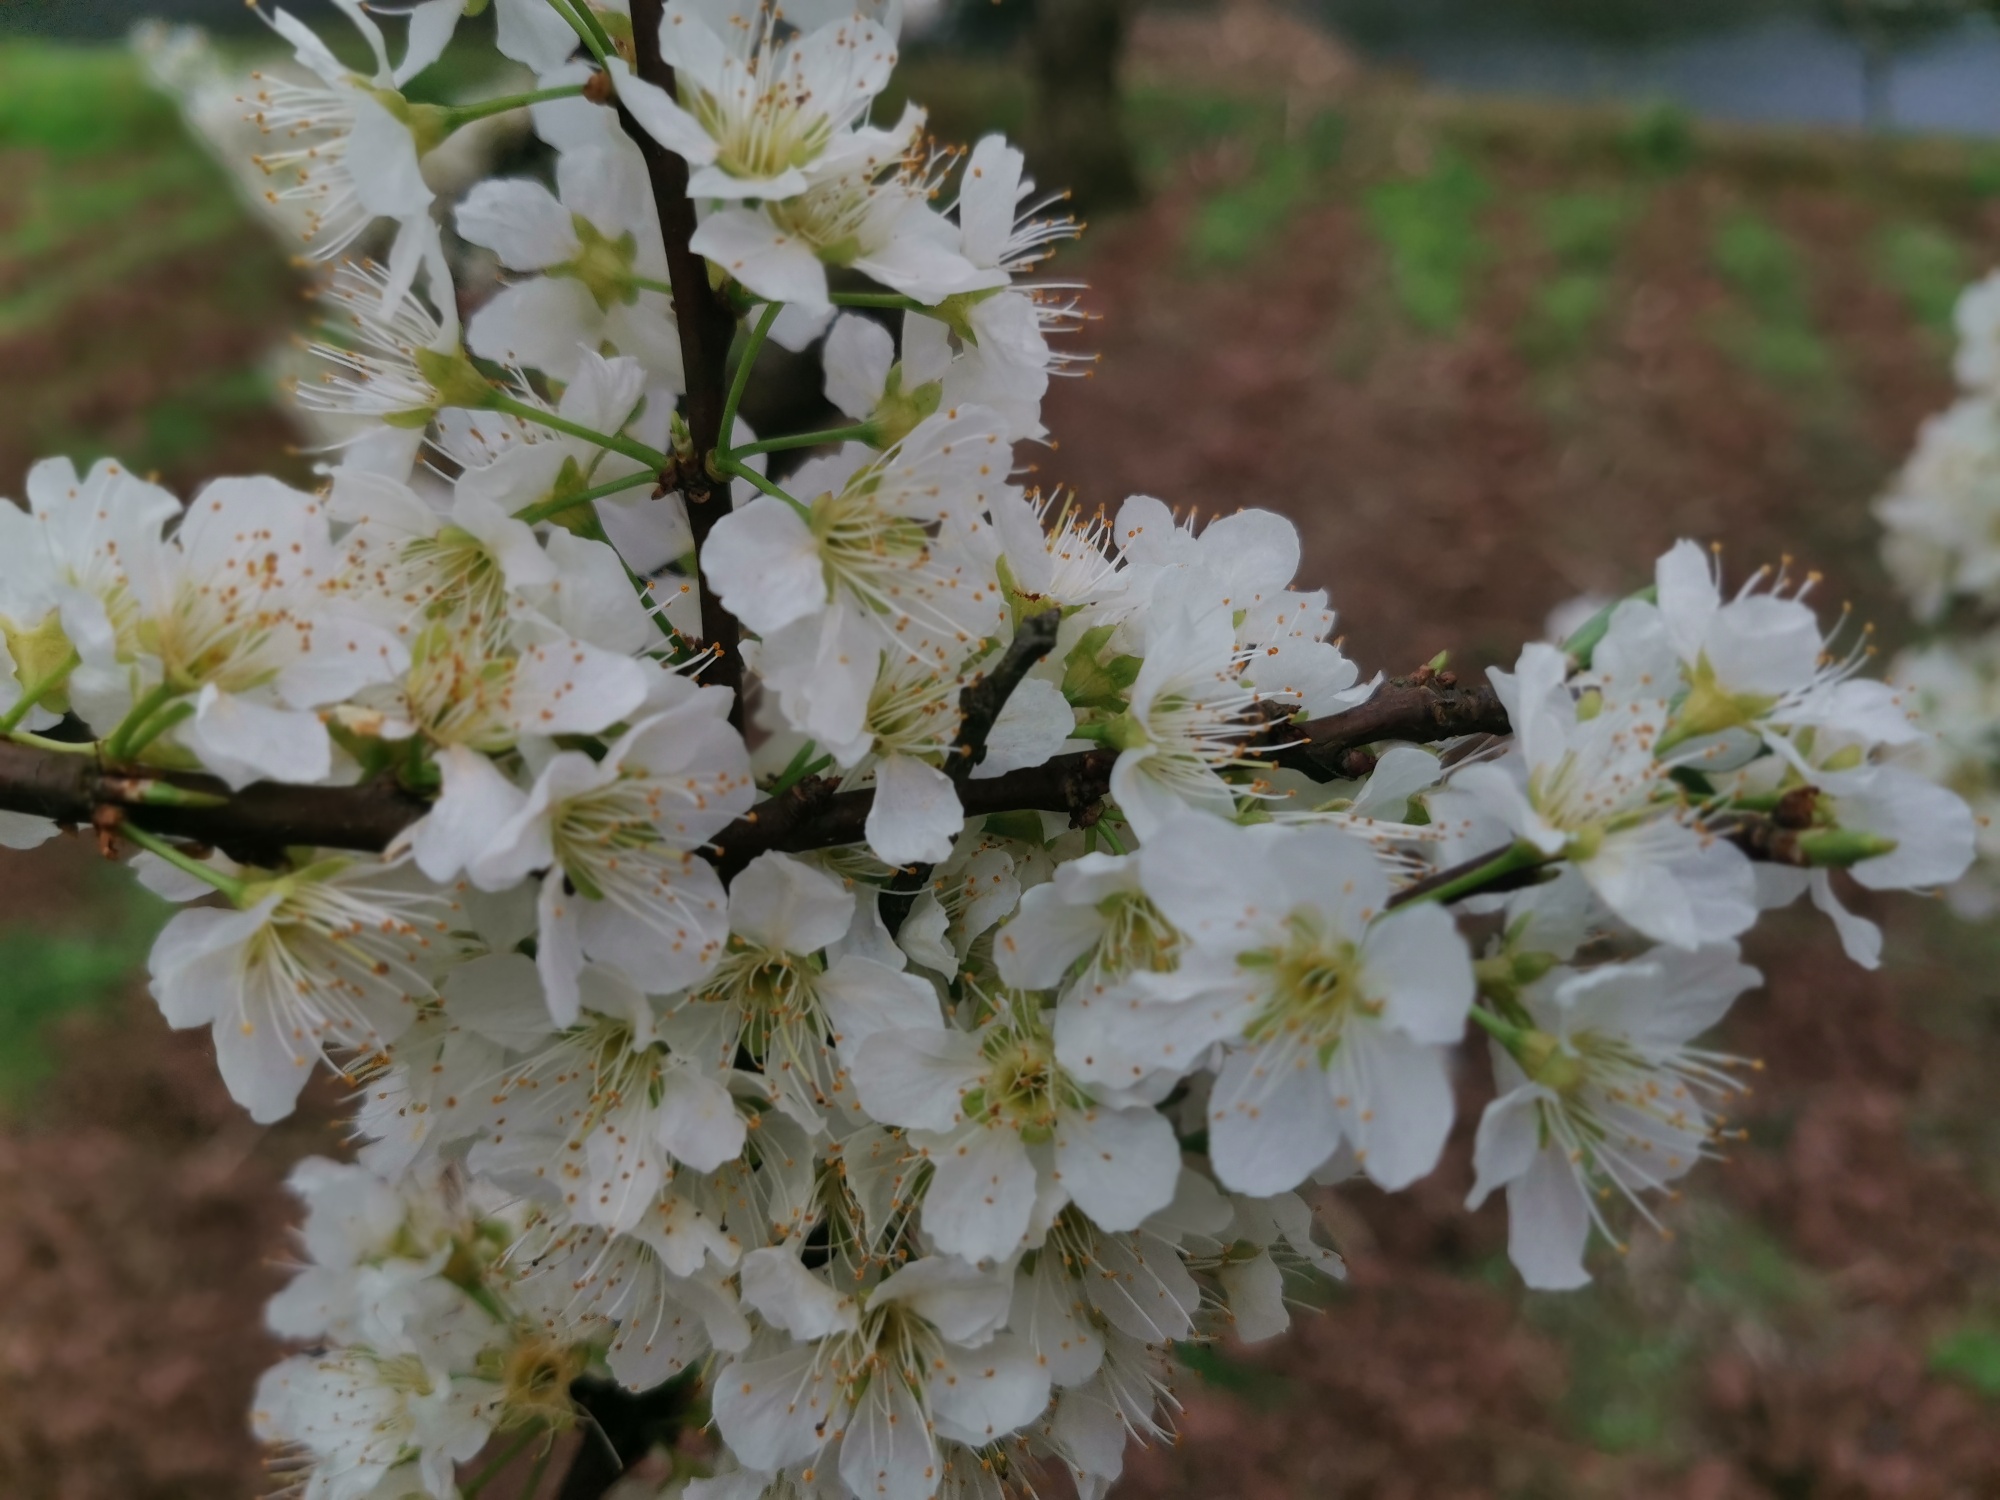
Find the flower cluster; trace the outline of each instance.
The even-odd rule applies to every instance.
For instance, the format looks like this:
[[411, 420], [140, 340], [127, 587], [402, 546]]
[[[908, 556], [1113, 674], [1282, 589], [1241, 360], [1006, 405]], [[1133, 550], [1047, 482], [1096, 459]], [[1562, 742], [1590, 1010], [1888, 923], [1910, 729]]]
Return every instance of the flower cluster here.
[[[254, 1420], [307, 1500], [453, 1497], [460, 1464], [553, 1441], [581, 1378], [700, 1387], [720, 1446], [686, 1496], [996, 1496], [1049, 1470], [1098, 1496], [1119, 1476], [1127, 1440], [1166, 1434], [1177, 1343], [1282, 1332], [1293, 1282], [1342, 1270], [1314, 1223], [1312, 1192], [1357, 1174], [1394, 1191], [1432, 1172], [1453, 1127], [1466, 1042], [1484, 1032], [1497, 1096], [1477, 1123], [1475, 1200], [1506, 1188], [1514, 1262], [1533, 1286], [1580, 1284], [1588, 1245], [1717, 1148], [1738, 1065], [1698, 1041], [1757, 979], [1736, 946], [1762, 910], [1811, 894], [1857, 961], [1876, 962], [1876, 930], [1838, 901], [1834, 873], [1876, 890], [1952, 882], [1973, 855], [1967, 807], [1901, 758], [1927, 741], [1781, 573], [1725, 594], [1712, 556], [1685, 542], [1659, 560], [1654, 584], [1473, 684], [1435, 664], [1386, 686], [1342, 653], [1325, 594], [1297, 589], [1298, 534], [1268, 510], [1196, 522], [1145, 496], [1105, 513], [1017, 482], [1076, 305], [1033, 268], [1075, 226], [1036, 197], [1017, 149], [992, 136], [962, 156], [929, 144], [920, 109], [871, 122], [896, 54], [894, 13], [671, 0], [663, 11], [497, 0], [499, 47], [538, 76], [532, 93], [443, 110], [398, 92], [446, 43], [458, 0], [415, 7], [398, 65], [371, 16], [345, 3], [379, 67], [357, 75], [296, 20], [275, 19], [316, 83], [264, 83], [254, 109], [290, 145], [266, 159], [326, 256], [386, 238], [387, 262], [343, 260], [324, 284], [334, 322], [299, 400], [342, 423], [314, 494], [268, 479], [217, 479], [183, 504], [116, 466], [38, 465], [0, 548], [0, 733], [49, 758], [82, 751], [117, 773], [119, 835], [152, 890], [185, 903], [152, 954], [153, 989], [171, 1025], [209, 1027], [229, 1090], [260, 1121], [286, 1116], [321, 1065], [354, 1090], [357, 1160], [300, 1167], [304, 1262], [269, 1322], [307, 1347], [265, 1377]], [[452, 210], [458, 239], [497, 257], [506, 285], [465, 317], [421, 160], [460, 121], [530, 109], [552, 174], [481, 181]], [[817, 352], [837, 427], [757, 439], [738, 408], [770, 339]], [[283, 820], [245, 832], [253, 796], [399, 797], [401, 833], [302, 848]], [[742, 331], [733, 379], [682, 324], [706, 297]], [[663, 213], [645, 152], [684, 163], [694, 215]], [[32, 845], [55, 824], [9, 812], [0, 839]], [[243, 814], [193, 844], [203, 810]]]
[[2000, 601], [2000, 272], [1965, 289], [1955, 311], [1957, 400], [1922, 426], [1911, 455], [1875, 508], [1884, 528], [1882, 557], [1918, 622], [1931, 630], [1931, 639], [1897, 657], [1890, 675], [1905, 687], [1926, 725], [1935, 731], [1903, 756], [1916, 770], [1962, 795], [1978, 814], [1979, 865], [1948, 891], [1953, 906], [1968, 916], [1988, 916], [2000, 901], [1990, 870], [2000, 851], [1993, 820], [2000, 811], [2000, 632], [1993, 623]]

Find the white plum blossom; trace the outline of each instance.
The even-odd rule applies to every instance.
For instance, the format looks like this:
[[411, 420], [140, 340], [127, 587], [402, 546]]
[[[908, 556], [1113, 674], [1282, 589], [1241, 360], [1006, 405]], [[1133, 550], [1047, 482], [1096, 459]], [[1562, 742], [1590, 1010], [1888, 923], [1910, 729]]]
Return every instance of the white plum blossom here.
[[1460, 1038], [1474, 987], [1469, 959], [1448, 913], [1428, 902], [1390, 912], [1388, 877], [1368, 846], [1338, 831], [1262, 825], [1239, 829], [1182, 816], [1162, 828], [1139, 855], [1143, 890], [1188, 941], [1179, 966], [1168, 974], [1143, 975], [1063, 1031], [1060, 1059], [1081, 1078], [1131, 1085], [1154, 1073], [1185, 1074], [1223, 1047], [1208, 1110], [1209, 1146], [1219, 1182], [1234, 1190], [1260, 1195], [1289, 1190], [1320, 1168], [1345, 1142], [1370, 1177], [1391, 1189], [1408, 1184], [1433, 1166], [1454, 1113], [1444, 1048]]
[[296, 62], [316, 80], [309, 84], [263, 71], [253, 75], [253, 92], [242, 101], [273, 147], [254, 161], [277, 185], [267, 191], [273, 205], [303, 212], [307, 253], [322, 261], [340, 256], [380, 218], [394, 219], [399, 227], [389, 259], [389, 291], [399, 293], [416, 271], [434, 195], [423, 175], [419, 157], [435, 140], [420, 143], [413, 129], [413, 109], [398, 91], [437, 59], [451, 40], [464, 0], [428, 0], [412, 8], [403, 60], [392, 66], [381, 27], [357, 0], [335, 0], [370, 50], [375, 69], [365, 77], [350, 70], [310, 28], [280, 8], [272, 12], [269, 23], [293, 48]]
[[1730, 1058], [1691, 1046], [1760, 975], [1739, 962], [1734, 944], [1691, 951], [1664, 949], [1655, 958], [1578, 972], [1559, 970], [1520, 997], [1526, 1026], [1495, 1022], [1494, 1061], [1502, 1092], [1482, 1117], [1476, 1144], [1473, 1206], [1502, 1184], [1508, 1192], [1511, 1258], [1531, 1287], [1568, 1288], [1587, 1282], [1582, 1256], [1593, 1225], [1614, 1240], [1597, 1205], [1601, 1190], [1614, 1190], [1648, 1214], [1639, 1194], [1663, 1188], [1714, 1152], [1719, 1123], [1714, 1107], [1737, 1089]]
[[891, 75], [897, 56], [893, 33], [857, 12], [793, 30], [773, 4], [758, 3], [742, 9], [705, 0], [671, 0], [663, 14], [659, 39], [661, 54], [674, 71], [677, 99], [621, 67], [613, 68], [620, 96], [644, 129], [691, 165], [690, 196], [699, 199], [787, 199], [805, 191], [811, 169], [828, 170], [881, 150], [884, 133], [856, 126]]
[[[162, 932], [150, 957], [153, 991], [170, 1026], [211, 1026], [221, 1073], [233, 1097], [261, 1123], [289, 1115], [315, 1064], [332, 1052], [372, 1055], [394, 1043], [433, 992], [430, 974], [448, 960], [454, 914], [450, 900], [400, 871], [386, 871], [371, 862], [331, 858], [292, 873], [236, 882], [237, 910], [197, 907], [178, 913]], [[164, 889], [181, 900], [206, 889], [182, 876]]]
[[943, 1026], [879, 1031], [854, 1050], [851, 1068], [860, 1099], [873, 1118], [911, 1130], [910, 1144], [931, 1163], [932, 1177], [923, 1199], [923, 1226], [940, 1249], [969, 1261], [1001, 1262], [1021, 1246], [1039, 1205], [1074, 1201], [1093, 1222], [1112, 1231], [1133, 1229], [1171, 1201], [1180, 1171], [1179, 1147], [1170, 1124], [1147, 1104], [1077, 1082], [1057, 1059], [1050, 1014], [1029, 999], [997, 1001], [994, 1016], [973, 1033]]
[[1578, 700], [1567, 683], [1568, 662], [1558, 648], [1532, 643], [1524, 648], [1515, 673], [1490, 673], [1516, 727], [1515, 750], [1502, 760], [1468, 765], [1452, 778], [1451, 786], [1472, 794], [1515, 836], [1541, 856], [1568, 858], [1607, 907], [1626, 923], [1656, 941], [1690, 949], [1736, 937], [1755, 921], [1753, 874], [1738, 849], [1690, 822], [1656, 752], [1668, 712], [1666, 699], [1615, 697], [1607, 691]]
[[476, 758], [460, 759], [469, 772], [438, 803], [435, 834], [417, 845], [417, 859], [435, 869], [466, 869], [481, 889], [502, 890], [540, 870], [538, 966], [552, 1015], [560, 1025], [572, 1023], [579, 1012], [578, 978], [587, 959], [608, 966], [635, 984], [663, 992], [695, 982], [719, 961], [727, 931], [726, 896], [713, 868], [691, 852], [748, 806], [751, 789], [747, 757], [726, 720], [727, 694], [687, 686], [677, 703], [636, 723], [597, 761], [577, 751], [554, 754], [526, 794], [489, 771], [472, 771]]
[[298, 1355], [265, 1372], [253, 1401], [252, 1426], [263, 1440], [291, 1450], [305, 1470], [300, 1500], [368, 1500], [410, 1485], [433, 1497], [453, 1494], [452, 1468], [480, 1452], [492, 1430], [492, 1389], [483, 1382], [461, 1380], [415, 1354], [382, 1355], [357, 1344], [321, 1356]]
[[744, 1052], [761, 1069], [778, 1106], [807, 1128], [818, 1131], [833, 1114], [851, 1114], [856, 1104], [844, 1059], [877, 1031], [927, 1027], [938, 1020], [938, 999], [929, 982], [861, 952], [843, 952], [828, 961], [815, 956], [838, 945], [856, 921], [857, 899], [840, 881], [794, 858], [774, 852], [761, 855], [736, 877], [729, 892], [729, 948], [711, 973], [688, 991], [670, 1028], [676, 1050], [726, 1069]]
[[790, 1339], [753, 1347], [717, 1372], [713, 1404], [718, 1429], [744, 1466], [765, 1474], [804, 1465], [837, 1444], [830, 1462], [851, 1494], [925, 1500], [939, 1490], [941, 1439], [982, 1446], [1027, 1426], [1049, 1402], [1050, 1376], [1019, 1337], [1003, 1330], [1011, 1298], [1011, 1278], [1001, 1271], [980, 1271], [944, 1256], [913, 1260], [877, 1284], [864, 1299], [837, 1300], [805, 1270], [774, 1281], [758, 1296], [759, 1312]]
[[530, 180], [490, 180], [479, 184], [457, 208], [456, 224], [464, 239], [491, 249], [508, 271], [537, 274], [503, 289], [473, 316], [465, 332], [468, 350], [512, 368], [538, 368], [567, 381], [583, 358], [608, 342], [672, 389], [683, 381], [664, 248], [641, 158], [628, 141], [563, 151], [556, 162], [559, 197]]

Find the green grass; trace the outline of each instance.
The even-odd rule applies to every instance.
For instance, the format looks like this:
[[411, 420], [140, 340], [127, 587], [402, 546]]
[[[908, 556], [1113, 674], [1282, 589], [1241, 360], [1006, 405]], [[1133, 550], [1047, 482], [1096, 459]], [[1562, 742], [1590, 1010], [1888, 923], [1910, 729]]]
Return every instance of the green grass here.
[[218, 423], [273, 405], [278, 393], [265, 370], [253, 368], [226, 374], [166, 401], [148, 411], [138, 461], [148, 468], [171, 466], [197, 458], [213, 445]]
[[1716, 328], [1716, 336], [1726, 351], [1757, 374], [1778, 385], [1797, 388], [1823, 385], [1834, 371], [1832, 354], [1814, 324], [1805, 268], [1796, 246], [1782, 230], [1748, 208], [1730, 212], [1715, 229], [1710, 245], [1710, 261], [1733, 294], [1734, 310]]
[[1244, 181], [1216, 193], [1202, 203], [1188, 225], [1184, 247], [1188, 260], [1199, 268], [1238, 267], [1275, 243], [1299, 210], [1315, 196], [1324, 173], [1338, 157], [1342, 128], [1338, 115], [1322, 114], [1298, 137], [1266, 144], [1255, 170]]
[[1991, 1399], [2000, 1399], [2000, 1331], [1984, 1325], [1969, 1324], [1935, 1339], [1928, 1351], [1928, 1367], [1933, 1373], [1955, 1379]]
[[1614, 267], [1638, 203], [1631, 194], [1597, 190], [1582, 190], [1550, 196], [1535, 207], [1534, 216], [1541, 245], [1552, 263], [1552, 271], [1534, 293], [1519, 339], [1525, 355], [1539, 363], [1550, 364], [1572, 358], [1587, 345], [1612, 301]]
[[1973, 268], [1965, 247], [1949, 233], [1929, 223], [1909, 222], [1889, 225], [1878, 234], [1873, 249], [1878, 274], [1902, 299], [1912, 316], [1934, 334], [1948, 338], [1952, 332], [1952, 315], [1960, 293], [1971, 278]]
[[121, 48], [89, 48], [16, 41], [0, 46], [0, 148], [38, 149], [65, 158], [98, 156], [157, 141], [162, 134], [179, 135], [176, 107], [147, 86], [136, 60]]
[[1619, 137], [1620, 152], [1633, 167], [1658, 176], [1668, 176], [1684, 171], [1694, 165], [1699, 153], [1693, 118], [1683, 107], [1667, 101], [1656, 101], [1638, 109]]
[[0, 1041], [0, 1110], [16, 1110], [31, 1102], [35, 1088], [54, 1070], [51, 1029], [63, 1016], [100, 1009], [143, 962], [154, 935], [170, 913], [160, 903], [135, 892], [127, 878], [102, 881], [89, 897], [89, 908], [105, 928], [89, 936], [24, 928], [0, 929]]
[[[1709, 1351], [1747, 1325], [1783, 1331], [1810, 1326], [1825, 1313], [1826, 1294], [1821, 1282], [1757, 1224], [1707, 1202], [1687, 1215], [1666, 1263], [1646, 1267], [1596, 1251], [1591, 1260], [1599, 1279], [1576, 1293], [1525, 1293], [1523, 1309], [1529, 1321], [1563, 1345], [1570, 1378], [1558, 1408], [1565, 1424], [1580, 1441], [1606, 1452], [1669, 1455], [1683, 1450], [1683, 1441], [1697, 1420], [1699, 1370]], [[1503, 1264], [1484, 1276], [1502, 1286], [1517, 1284]], [[1634, 1237], [1657, 1232], [1635, 1225]]]
[[215, 243], [241, 228], [246, 213], [220, 167], [184, 132], [173, 103], [150, 88], [136, 60], [123, 49], [63, 47], [17, 42], [0, 46], [0, 152], [6, 152], [10, 226], [0, 234], [0, 337], [14, 336], [44, 325], [98, 290], [141, 275], [155, 263]]
[[1204, 1384], [1234, 1396], [1261, 1410], [1275, 1410], [1285, 1405], [1291, 1393], [1291, 1385], [1284, 1377], [1268, 1370], [1229, 1358], [1218, 1346], [1209, 1343], [1183, 1342], [1175, 1345], [1175, 1355], [1181, 1365], [1198, 1376]]
[[1492, 191], [1483, 173], [1462, 153], [1445, 151], [1426, 174], [1377, 184], [1364, 193], [1365, 221], [1386, 253], [1392, 292], [1403, 313], [1420, 329], [1431, 334], [1450, 334], [1466, 313], [1476, 274], [1491, 252], [1477, 220]]

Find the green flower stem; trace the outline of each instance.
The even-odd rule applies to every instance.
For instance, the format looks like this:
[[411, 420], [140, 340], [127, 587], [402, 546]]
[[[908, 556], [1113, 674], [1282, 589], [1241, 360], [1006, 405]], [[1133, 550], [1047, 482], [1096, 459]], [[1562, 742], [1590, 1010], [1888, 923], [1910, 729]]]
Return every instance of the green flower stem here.
[[11, 742], [57, 753], [67, 754], [98, 755], [102, 746], [96, 741], [75, 742], [60, 741], [26, 731], [14, 730], [7, 733], [4, 737]]
[[1114, 854], [1123, 857], [1128, 853], [1122, 842], [1109, 826], [1105, 819], [1100, 819], [1099, 823], [1093, 825], [1093, 831], [1097, 832]]
[[489, 398], [490, 408], [621, 454], [647, 466], [656, 473], [667, 466], [667, 455], [625, 436], [602, 433], [525, 402], [496, 389]]
[[516, 513], [515, 519], [531, 524], [547, 520], [598, 499], [646, 484], [656, 483], [658, 479], [657, 471], [647, 471], [623, 477], [568, 496], [558, 496], [525, 508]]
[[583, 96], [584, 88], [582, 84], [573, 84], [508, 95], [447, 108], [446, 120], [452, 130], [483, 119], [540, 103]]
[[129, 759], [132, 753], [131, 743], [134, 735], [179, 695], [169, 683], [163, 681], [138, 701], [105, 741], [104, 748], [106, 758], [114, 762]]
[[923, 312], [935, 310], [907, 295], [893, 293], [839, 292], [830, 294], [830, 301], [837, 306]]
[[826, 768], [834, 760], [831, 755], [819, 754], [816, 742], [809, 739], [802, 745], [789, 764], [767, 791], [768, 795], [774, 797], [782, 794], [798, 783]]
[[196, 711], [195, 705], [182, 700], [157, 714], [129, 738], [124, 750], [124, 759], [135, 758], [154, 741], [177, 725], [192, 717]]
[[1415, 901], [1434, 901], [1445, 904], [1476, 893], [1504, 877], [1549, 863], [1554, 858], [1524, 840], [1515, 843], [1491, 858], [1447, 874], [1451, 877], [1429, 886], [1421, 882], [1391, 898], [1391, 905], [1403, 905]]
[[1468, 1013], [1470, 1019], [1485, 1030], [1511, 1052], [1515, 1050], [1524, 1034], [1523, 1030], [1481, 1006], [1474, 1005]]
[[588, 0], [580, 0], [574, 7], [566, 0], [549, 0], [551, 7], [570, 25], [600, 65], [604, 65], [611, 49], [608, 40], [588, 15]]
[[65, 680], [80, 663], [80, 655], [73, 649], [62, 664], [35, 682], [24, 686], [21, 698], [4, 716], [0, 716], [0, 734], [9, 734], [14, 730], [45, 694]]
[[734, 428], [741, 400], [747, 388], [754, 364], [776, 318], [782, 310], [783, 303], [772, 302], [766, 304], [748, 336], [727, 395], [718, 430], [718, 460], [726, 460], [736, 456], [732, 446]]
[[238, 906], [244, 905], [248, 883], [217, 870], [187, 854], [162, 838], [129, 823], [121, 823], [118, 830], [120, 836], [141, 848], [149, 851], [186, 873], [212, 886], [226, 895]]
[[856, 441], [873, 445], [878, 434], [874, 424], [865, 422], [839, 428], [765, 439], [731, 450], [730, 457], [740, 459], [754, 455], [833, 443]]
[[765, 494], [783, 501], [792, 507], [801, 518], [809, 520], [811, 513], [808, 507], [784, 490], [744, 464], [731, 457], [719, 457], [714, 465], [721, 475], [744, 479]]
[[629, 276], [629, 284], [641, 290], [650, 290], [671, 296], [674, 292], [671, 283], [666, 280], [646, 277], [634, 274]]

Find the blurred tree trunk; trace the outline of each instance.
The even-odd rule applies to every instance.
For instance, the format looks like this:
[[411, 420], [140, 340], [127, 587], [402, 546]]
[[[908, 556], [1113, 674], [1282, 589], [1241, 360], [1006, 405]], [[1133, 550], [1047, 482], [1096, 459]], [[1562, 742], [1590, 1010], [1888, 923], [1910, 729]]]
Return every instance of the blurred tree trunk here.
[[1036, 0], [1029, 45], [1036, 103], [1023, 140], [1038, 183], [1047, 189], [1069, 188], [1078, 207], [1090, 213], [1130, 205], [1143, 194], [1122, 114], [1118, 74], [1133, 0]]

